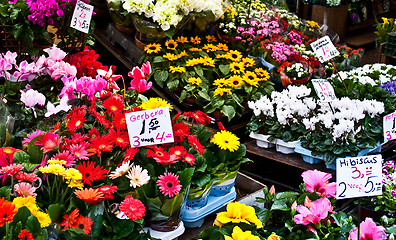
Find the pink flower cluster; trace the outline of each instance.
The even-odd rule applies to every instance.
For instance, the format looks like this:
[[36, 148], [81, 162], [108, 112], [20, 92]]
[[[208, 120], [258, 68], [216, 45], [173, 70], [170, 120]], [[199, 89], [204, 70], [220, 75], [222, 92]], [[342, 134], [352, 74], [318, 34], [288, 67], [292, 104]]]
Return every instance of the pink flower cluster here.
[[132, 69], [128, 74], [128, 76], [133, 78], [131, 82], [131, 87], [127, 88], [130, 89], [135, 90], [141, 93], [145, 91], [150, 89], [152, 85], [152, 82], [147, 82], [145, 79], [150, 75], [152, 71], [150, 62], [147, 62], [143, 64], [141, 68], [137, 67], [137, 66]]
[[275, 42], [272, 44], [268, 44], [266, 47], [267, 49], [272, 51], [271, 56], [273, 58], [278, 62], [280, 63], [286, 61], [287, 61], [287, 57], [297, 52], [295, 51], [293, 46], [290, 46], [282, 42]]
[[58, 17], [62, 17], [64, 13], [63, 10], [65, 8], [68, 1], [66, 0], [27, 0], [27, 5], [30, 7], [29, 12], [30, 10], [30, 15], [28, 16], [28, 20], [32, 22], [34, 24], [39, 25], [43, 27], [48, 24], [49, 25], [53, 25], [54, 23], [54, 19]]
[[287, 35], [291, 40], [292, 42], [300, 45], [303, 44], [301, 37], [300, 33], [299, 35], [294, 29], [287, 34]]

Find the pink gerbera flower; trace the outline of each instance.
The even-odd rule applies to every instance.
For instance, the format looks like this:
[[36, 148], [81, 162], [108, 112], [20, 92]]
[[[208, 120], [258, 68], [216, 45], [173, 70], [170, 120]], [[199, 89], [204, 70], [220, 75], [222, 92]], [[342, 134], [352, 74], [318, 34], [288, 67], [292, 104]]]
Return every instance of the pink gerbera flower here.
[[66, 161], [66, 165], [64, 166], [67, 168], [74, 166], [76, 162], [75, 157], [68, 151], [66, 150], [62, 152], [59, 152], [52, 157], [52, 159], [61, 160]]
[[138, 219], [142, 219], [144, 217], [145, 213], [145, 207], [141, 201], [137, 199], [133, 198], [133, 196], [129, 195], [128, 194], [125, 198], [125, 200], [121, 202], [119, 209], [130, 219], [134, 221]]
[[[361, 222], [360, 225], [360, 239], [358, 240], [385, 240], [387, 239], [387, 235], [385, 232], [385, 228], [382, 226], [377, 226], [375, 222], [370, 218], [366, 218], [365, 221]], [[354, 227], [350, 232], [350, 234], [348, 240], [357, 240], [358, 236], [358, 231], [357, 227]]]
[[305, 184], [307, 192], [316, 192], [323, 197], [334, 197], [336, 194], [336, 184], [335, 182], [331, 183], [329, 183], [329, 181], [332, 177], [333, 176], [329, 173], [322, 172], [315, 169], [316, 170], [309, 170], [302, 173], [303, 180]]
[[82, 144], [73, 144], [69, 146], [69, 150], [74, 157], [79, 160], [87, 160], [89, 155], [88, 151], [86, 150], [86, 146]]
[[40, 130], [37, 130], [29, 134], [27, 134], [27, 137], [23, 139], [22, 144], [25, 145], [29, 144], [31, 141], [33, 139], [38, 136], [43, 134], [44, 132]]
[[195, 158], [193, 154], [187, 153], [184, 155], [184, 159], [183, 161], [187, 162], [192, 166], [193, 166], [195, 162]]
[[179, 178], [179, 176], [175, 174], [171, 173], [166, 173], [163, 175], [159, 176], [159, 180], [157, 181], [157, 185], [159, 188], [162, 194], [169, 197], [174, 197], [172, 196], [178, 195], [182, 187], [183, 186], [179, 184], [180, 182], [178, 178]]
[[56, 134], [51, 132], [47, 132], [42, 135], [41, 136], [34, 144], [34, 146], [41, 146], [41, 150], [45, 153], [49, 152], [53, 150], [61, 144], [61, 137]]
[[25, 182], [20, 182], [22, 183], [15, 184], [14, 189], [15, 191], [18, 195], [18, 197], [26, 197], [31, 196], [36, 197], [37, 194], [33, 192], [35, 192], [36, 188], [34, 187], [29, 183]]
[[3, 167], [0, 170], [0, 175], [10, 176], [14, 176], [15, 175], [24, 168], [23, 167], [21, 164], [10, 164], [10, 165]]

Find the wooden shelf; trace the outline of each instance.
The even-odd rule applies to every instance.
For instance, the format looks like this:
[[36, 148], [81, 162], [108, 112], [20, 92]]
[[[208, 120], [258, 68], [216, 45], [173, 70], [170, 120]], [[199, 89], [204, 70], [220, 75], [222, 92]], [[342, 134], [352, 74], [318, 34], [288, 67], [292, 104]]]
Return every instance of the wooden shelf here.
[[345, 42], [348, 46], [358, 48], [366, 45], [375, 43], [375, 36], [374, 31], [362, 31], [357, 34], [352, 35], [345, 38]]

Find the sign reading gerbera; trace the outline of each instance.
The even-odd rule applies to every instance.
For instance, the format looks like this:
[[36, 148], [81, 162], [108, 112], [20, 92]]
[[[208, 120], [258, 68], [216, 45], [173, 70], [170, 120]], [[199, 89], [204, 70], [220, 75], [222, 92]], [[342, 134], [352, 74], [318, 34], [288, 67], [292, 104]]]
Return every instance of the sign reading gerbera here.
[[325, 36], [315, 41], [310, 44], [316, 56], [319, 60], [322, 63], [335, 57], [339, 55], [340, 54], [338, 50], [337, 50], [332, 42], [329, 37], [330, 36]]
[[173, 132], [171, 122], [169, 107], [163, 107], [159, 108], [127, 113], [125, 115], [129, 137], [130, 142], [132, 147], [140, 147], [144, 146], [174, 142]]

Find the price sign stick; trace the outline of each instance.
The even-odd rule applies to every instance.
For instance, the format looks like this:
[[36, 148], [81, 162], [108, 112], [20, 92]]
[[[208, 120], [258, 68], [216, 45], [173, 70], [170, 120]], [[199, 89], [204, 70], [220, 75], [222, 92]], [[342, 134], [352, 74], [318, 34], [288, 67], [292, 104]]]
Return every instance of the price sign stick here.
[[358, 234], [358, 238], [356, 239], [360, 239], [360, 231], [361, 215], [361, 199], [359, 196], [358, 201], [358, 228], [357, 226]]
[[331, 63], [333, 67], [336, 71], [338, 76], [342, 82], [347, 92], [348, 90], [345, 84], [338, 71], [333, 60], [330, 60]]
[[333, 114], [335, 114], [335, 113], [329, 101], [328, 103], [330, 108]]

